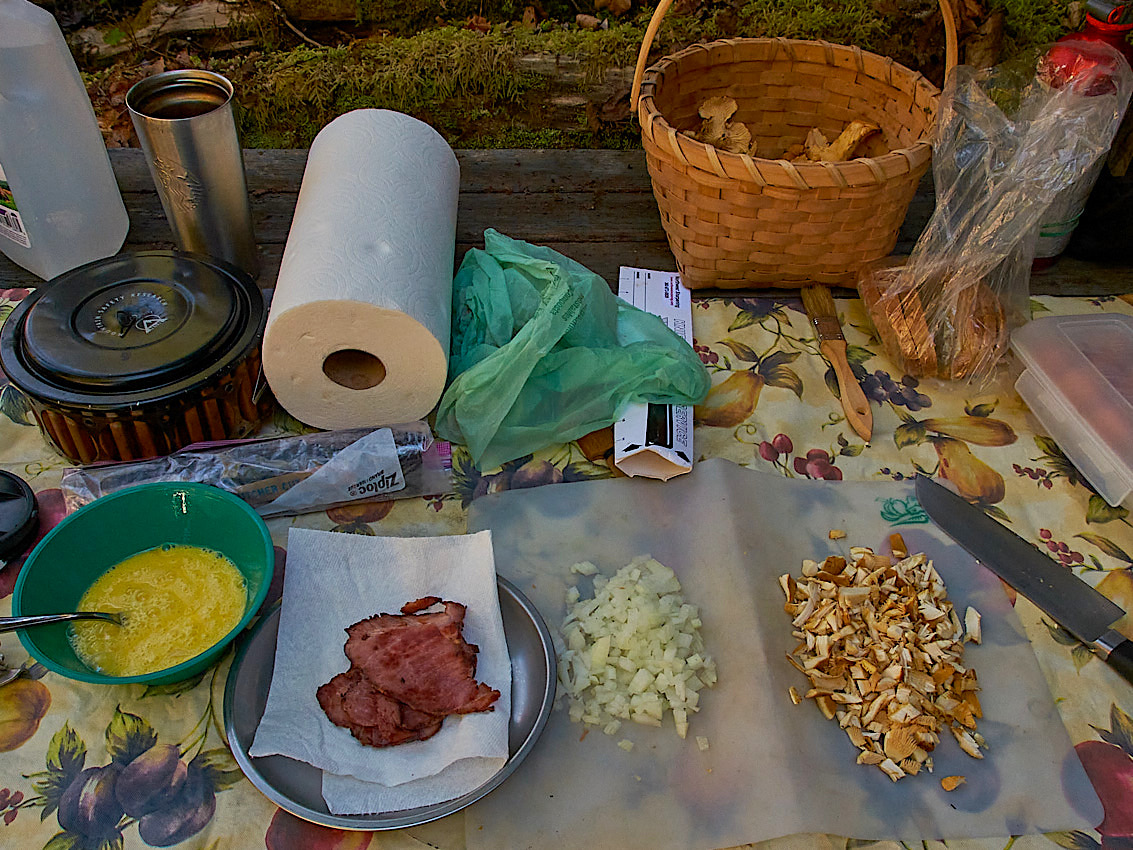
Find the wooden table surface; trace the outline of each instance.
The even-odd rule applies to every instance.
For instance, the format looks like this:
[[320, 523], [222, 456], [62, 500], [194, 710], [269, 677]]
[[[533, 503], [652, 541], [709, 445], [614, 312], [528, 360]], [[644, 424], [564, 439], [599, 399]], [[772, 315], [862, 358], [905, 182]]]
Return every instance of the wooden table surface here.
[[[591, 268], [616, 287], [619, 265], [674, 271], [676, 263], [667, 245], [642, 151], [559, 150], [458, 150], [461, 184], [457, 230], [457, 262], [469, 247], [482, 246], [483, 229], [491, 226], [508, 236], [551, 247]], [[245, 160], [255, 228], [261, 254], [261, 286], [273, 287], [289, 230], [307, 156], [307, 150], [245, 150]], [[141, 150], [112, 148], [110, 155], [132, 223], [124, 250], [173, 248], [170, 232]], [[1051, 270], [1032, 276], [1032, 294], [1107, 295], [1133, 292], [1133, 268], [1113, 268], [1063, 257]], [[911, 206], [894, 253], [907, 254], [933, 211], [932, 181], [926, 178]], [[35, 286], [39, 279], [0, 255], [0, 284], [6, 287]]]

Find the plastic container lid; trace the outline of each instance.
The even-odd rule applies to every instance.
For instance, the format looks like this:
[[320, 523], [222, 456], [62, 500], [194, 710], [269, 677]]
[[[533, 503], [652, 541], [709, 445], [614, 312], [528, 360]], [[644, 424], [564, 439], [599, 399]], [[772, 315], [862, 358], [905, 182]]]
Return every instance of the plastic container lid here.
[[1012, 345], [1026, 367], [1015, 387], [1060, 447], [1105, 500], [1116, 507], [1133, 494], [1133, 368], [1133, 316], [1112, 314], [1043, 317], [1030, 322], [1012, 334]]
[[38, 505], [33, 492], [26, 482], [17, 476], [4, 470], [0, 470], [0, 561], [6, 561], [21, 554], [28, 545], [38, 528]]
[[247, 275], [229, 264], [203, 256], [165, 251], [126, 253], [88, 264], [58, 277], [23, 301], [4, 324], [0, 340], [0, 361], [13, 384], [39, 399], [83, 404], [93, 408], [113, 408], [161, 400], [201, 385], [244, 355], [258, 334], [264, 310], [261, 292]]

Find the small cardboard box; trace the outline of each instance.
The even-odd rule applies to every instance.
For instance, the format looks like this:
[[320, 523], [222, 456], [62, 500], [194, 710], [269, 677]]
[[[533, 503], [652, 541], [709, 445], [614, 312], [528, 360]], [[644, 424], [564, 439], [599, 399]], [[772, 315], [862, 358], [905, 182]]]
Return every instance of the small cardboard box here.
[[[649, 404], [633, 404], [614, 425], [614, 462], [616, 467], [630, 476], [642, 476], [665, 480], [690, 471], [693, 464], [693, 408], [688, 406]], [[618, 295], [633, 306], [660, 317], [668, 327], [692, 345], [691, 293], [681, 285], [679, 273], [620, 267]]]

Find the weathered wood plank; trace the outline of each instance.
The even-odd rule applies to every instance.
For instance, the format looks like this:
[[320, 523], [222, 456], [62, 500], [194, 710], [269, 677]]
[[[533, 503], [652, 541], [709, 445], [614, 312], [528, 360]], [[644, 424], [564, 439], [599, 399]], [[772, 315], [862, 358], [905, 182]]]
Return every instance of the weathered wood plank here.
[[501, 151], [479, 150], [457, 150], [456, 154], [461, 167], [461, 193], [532, 193], [566, 191], [638, 192], [652, 195], [652, 186], [642, 151], [546, 150], [521, 150]]
[[[665, 241], [648, 241], [615, 243], [603, 242], [538, 242], [575, 260], [605, 279], [616, 290], [620, 266], [627, 266], [668, 271], [676, 271], [675, 260]], [[457, 243], [457, 264], [469, 247], [483, 247], [482, 241], [471, 245]]]
[[[462, 194], [458, 202], [457, 242], [481, 243], [484, 230], [490, 226], [507, 235], [535, 242], [608, 242], [618, 244], [636, 241], [664, 241], [665, 236], [652, 195], [637, 193], [583, 192], [556, 193]], [[257, 240], [261, 245], [286, 243], [297, 198], [295, 194], [263, 193], [252, 192], [251, 207]], [[170, 230], [156, 193], [129, 193], [125, 196], [131, 219], [128, 245], [171, 240]]]
[[[641, 241], [621, 243], [593, 242], [543, 242], [539, 243], [560, 252], [592, 270], [616, 288], [620, 265], [671, 271], [676, 270], [676, 264], [666, 242]], [[260, 273], [259, 282], [262, 287], [271, 288], [277, 279], [284, 247], [283, 243], [267, 244], [259, 245]], [[0, 256], [0, 289], [41, 286], [43, 281]], [[129, 244], [129, 250], [169, 250], [174, 248], [173, 242], [160, 240], [148, 243]], [[455, 253], [455, 267], [458, 267], [465, 253], [471, 248], [483, 248], [481, 239], [473, 243], [457, 243]]]
[[[458, 212], [457, 261], [469, 247], [481, 246], [484, 228], [493, 227], [510, 236], [553, 248], [589, 267], [615, 287], [620, 264], [671, 270], [676, 267], [663, 233], [642, 151], [503, 151], [457, 150], [461, 171], [461, 193]], [[261, 286], [274, 285], [302, 179], [307, 154], [306, 150], [249, 150], [244, 153], [251, 203], [262, 262]], [[142, 154], [136, 149], [114, 149], [110, 155], [132, 219], [125, 250], [172, 248], [171, 236]], [[1032, 294], [1103, 295], [1133, 292], [1133, 269], [1111, 267], [1064, 258], [1049, 271], [1032, 276]], [[909, 252], [932, 212], [934, 203], [931, 179], [925, 177], [908, 212], [895, 253]], [[40, 280], [0, 256], [0, 287], [38, 285]]]
[[[638, 192], [651, 194], [652, 190], [642, 151], [517, 150], [507, 151], [485, 150], [456, 150], [456, 155], [461, 168], [461, 193], [530, 193], [601, 190], [612, 192]], [[249, 192], [275, 192], [298, 194], [307, 158], [307, 150], [248, 150], [243, 151]], [[122, 191], [153, 192], [153, 184], [141, 150], [132, 148], [114, 148], [109, 152]]]

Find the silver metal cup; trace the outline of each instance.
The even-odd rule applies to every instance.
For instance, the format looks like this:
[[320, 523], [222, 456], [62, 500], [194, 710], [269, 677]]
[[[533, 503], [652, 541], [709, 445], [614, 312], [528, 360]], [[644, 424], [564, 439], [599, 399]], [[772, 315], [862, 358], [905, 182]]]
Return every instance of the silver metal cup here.
[[230, 262], [256, 277], [258, 273], [258, 261], [242, 155], [231, 105], [234, 89], [229, 79], [210, 71], [189, 69], [160, 73], [137, 82], [127, 93], [126, 102], [178, 249], [209, 255]]

